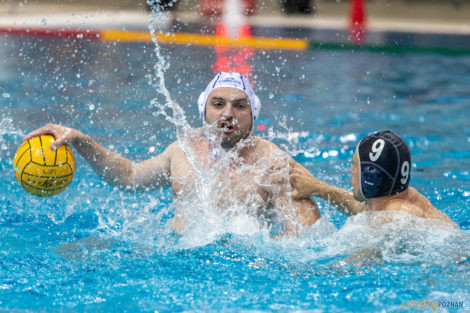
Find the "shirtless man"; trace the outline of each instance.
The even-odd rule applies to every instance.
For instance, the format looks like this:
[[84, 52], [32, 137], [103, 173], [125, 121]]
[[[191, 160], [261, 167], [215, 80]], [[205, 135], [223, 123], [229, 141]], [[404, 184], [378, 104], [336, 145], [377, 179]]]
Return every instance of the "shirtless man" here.
[[43, 134], [52, 134], [57, 140], [50, 146], [54, 148], [64, 144], [71, 144], [106, 182], [123, 190], [134, 191], [144, 191], [171, 186], [175, 199], [174, 203], [175, 211], [174, 228], [181, 232], [189, 221], [195, 198], [205, 205], [204, 210], [209, 206], [221, 213], [228, 210], [236, 211], [242, 207], [268, 227], [276, 223], [282, 224], [280, 233], [295, 234], [300, 225], [311, 225], [321, 216], [311, 195], [292, 201], [289, 194], [288, 156], [272, 143], [252, 135], [253, 124], [259, 114], [261, 105], [249, 81], [239, 73], [218, 73], [198, 99], [198, 107], [204, 126], [185, 134], [177, 141], [169, 145], [164, 152], [157, 156], [139, 163], [134, 163], [106, 149], [94, 140], [77, 130], [58, 125], [49, 124], [26, 135], [24, 140]]
[[409, 149], [403, 139], [390, 131], [382, 131], [374, 133], [360, 141], [353, 156], [353, 163], [351, 168], [353, 192], [330, 185], [316, 178], [300, 165], [291, 160], [291, 172], [290, 177], [293, 188], [291, 195], [294, 198], [303, 198], [308, 195], [318, 196], [332, 203], [342, 212], [348, 215], [352, 215], [365, 211], [394, 211], [401, 210], [413, 215], [423, 218], [435, 219], [454, 224], [448, 216], [433, 206], [428, 199], [412, 187], [408, 187], [410, 178], [411, 160]]

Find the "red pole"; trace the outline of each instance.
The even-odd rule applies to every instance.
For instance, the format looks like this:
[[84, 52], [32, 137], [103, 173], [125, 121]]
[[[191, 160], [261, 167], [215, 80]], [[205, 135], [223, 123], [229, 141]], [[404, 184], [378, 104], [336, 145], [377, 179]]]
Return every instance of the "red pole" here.
[[363, 0], [351, 0], [351, 14], [350, 35], [350, 39], [351, 43], [357, 44], [361, 44], [365, 39], [366, 32], [365, 13], [365, 8]]

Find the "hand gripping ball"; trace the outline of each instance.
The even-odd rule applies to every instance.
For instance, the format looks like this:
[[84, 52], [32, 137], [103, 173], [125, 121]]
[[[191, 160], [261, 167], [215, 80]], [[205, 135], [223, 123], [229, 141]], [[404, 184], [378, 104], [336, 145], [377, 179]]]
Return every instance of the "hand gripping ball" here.
[[43, 197], [55, 195], [65, 190], [72, 180], [75, 170], [75, 160], [71, 149], [66, 145], [62, 145], [55, 151], [51, 149], [50, 144], [56, 139], [50, 135], [42, 135], [26, 141], [20, 146], [15, 155], [13, 163], [16, 179], [26, 191], [35, 195]]

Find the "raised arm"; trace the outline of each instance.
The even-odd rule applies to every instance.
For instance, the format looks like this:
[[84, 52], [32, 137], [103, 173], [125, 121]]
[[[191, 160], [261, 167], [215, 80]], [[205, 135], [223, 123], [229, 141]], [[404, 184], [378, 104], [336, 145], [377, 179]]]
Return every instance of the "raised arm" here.
[[33, 137], [48, 134], [52, 135], [57, 139], [50, 145], [53, 149], [65, 144], [73, 145], [80, 154], [92, 167], [99, 176], [108, 183], [121, 189], [130, 191], [151, 189], [168, 186], [170, 182], [170, 152], [168, 148], [161, 154], [151, 159], [136, 164], [114, 152], [108, 150], [102, 146], [92, 138], [75, 129], [53, 124], [47, 124], [47, 125], [32, 132], [25, 136], [24, 140], [28, 140]]
[[353, 215], [366, 210], [366, 203], [357, 201], [353, 197], [352, 191], [330, 185], [327, 183], [316, 178], [306, 169], [301, 165], [291, 159], [289, 164], [290, 166], [290, 180], [292, 189], [291, 196], [294, 199], [305, 199], [306, 197], [317, 196], [327, 201], [336, 207], [341, 212], [347, 215]]

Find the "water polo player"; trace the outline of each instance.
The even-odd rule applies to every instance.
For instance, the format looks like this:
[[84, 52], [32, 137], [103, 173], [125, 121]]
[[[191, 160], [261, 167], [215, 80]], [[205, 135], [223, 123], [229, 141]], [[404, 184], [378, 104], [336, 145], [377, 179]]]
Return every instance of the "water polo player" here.
[[292, 201], [289, 194], [289, 176], [287, 164], [289, 156], [272, 143], [252, 135], [253, 124], [260, 112], [261, 104], [249, 81], [241, 73], [217, 73], [199, 98], [198, 107], [205, 126], [198, 129], [190, 129], [183, 138], [171, 144], [160, 155], [139, 163], [134, 163], [106, 149], [91, 138], [77, 130], [58, 125], [49, 124], [26, 135], [25, 140], [39, 135], [52, 134], [57, 139], [52, 145], [72, 144], [105, 182], [127, 191], [145, 191], [171, 185], [175, 198], [174, 204], [175, 210], [174, 228], [180, 231], [192, 224], [195, 228], [202, 224], [194, 212], [211, 212], [231, 218], [243, 212], [250, 216], [256, 216], [260, 224], [271, 227], [273, 219], [280, 221], [281, 232], [295, 233], [300, 225], [312, 225], [320, 216], [316, 204], [310, 196]]
[[386, 211], [401, 210], [413, 215], [423, 218], [431, 218], [453, 223], [451, 219], [444, 213], [435, 208], [426, 197], [421, 194], [414, 188], [409, 186], [411, 163], [410, 151], [404, 140], [389, 130], [374, 133], [360, 141], [353, 156], [353, 163], [351, 168], [353, 193], [344, 189], [330, 185], [314, 177], [301, 165], [291, 162], [291, 183], [293, 187], [292, 195], [294, 198], [309, 195], [319, 196], [335, 205], [339, 210], [348, 215], [355, 214], [364, 211]]

